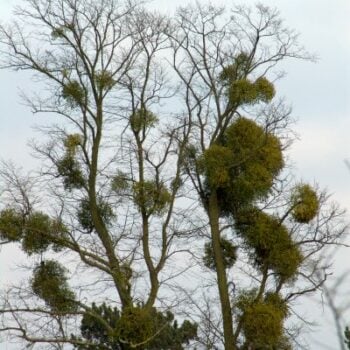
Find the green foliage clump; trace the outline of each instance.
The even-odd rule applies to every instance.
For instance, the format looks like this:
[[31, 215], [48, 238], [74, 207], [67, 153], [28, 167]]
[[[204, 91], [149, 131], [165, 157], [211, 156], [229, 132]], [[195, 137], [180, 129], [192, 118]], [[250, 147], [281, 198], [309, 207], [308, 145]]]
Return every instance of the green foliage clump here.
[[59, 219], [51, 219], [50, 228], [50, 237], [52, 245], [52, 249], [56, 252], [60, 251], [64, 248], [65, 244], [69, 238], [68, 233], [69, 231], [66, 225]]
[[317, 215], [319, 208], [319, 200], [317, 194], [313, 188], [309, 185], [305, 184], [297, 185], [291, 197], [293, 209], [292, 210], [292, 216], [294, 220], [300, 223], [307, 223], [313, 219]]
[[236, 220], [235, 224], [237, 232], [243, 237], [249, 249], [253, 249], [252, 257], [258, 267], [262, 269], [267, 268], [271, 269], [283, 280], [287, 280], [294, 277], [303, 259], [301, 252], [292, 240], [286, 227], [279, 222], [278, 218], [267, 214], [255, 208], [241, 210], [236, 216]]
[[[220, 238], [220, 244], [222, 251], [225, 268], [229, 268], [233, 266], [237, 258], [237, 247], [233, 245], [230, 241], [224, 238]], [[209, 268], [213, 270], [215, 270], [215, 263], [214, 254], [211, 241], [207, 243], [205, 243], [205, 247], [204, 248], [205, 254], [203, 258], [204, 265]]]
[[115, 81], [111, 72], [105, 70], [95, 73], [95, 81], [98, 89], [103, 91], [104, 90], [109, 90], [115, 85]]
[[287, 308], [285, 302], [276, 294], [270, 294], [263, 300], [257, 300], [253, 293], [249, 294], [244, 294], [238, 298], [237, 306], [241, 311], [241, 320], [242, 328], [245, 338], [245, 348], [264, 349], [275, 349], [284, 340], [283, 327], [284, 320], [287, 315]]
[[[80, 328], [82, 337], [89, 342], [89, 345], [75, 345], [74, 347], [79, 350], [108, 350], [123, 349], [123, 345], [118, 343], [118, 338], [116, 334], [117, 324], [120, 318], [120, 314], [118, 309], [114, 307], [114, 308], [108, 306], [104, 303], [99, 306], [93, 303], [89, 312], [85, 312], [82, 319]], [[72, 335], [72, 337], [75, 341], [78, 338]], [[109, 328], [110, 328], [114, 331], [110, 332]]]
[[126, 174], [120, 171], [118, 171], [116, 175], [112, 178], [111, 184], [111, 188], [116, 194], [123, 195], [128, 193], [130, 189], [130, 182]]
[[133, 190], [134, 202], [141, 210], [145, 210], [147, 215], [151, 215], [154, 214], [158, 215], [162, 215], [166, 209], [172, 198], [171, 194], [163, 183], [158, 183], [158, 184], [154, 181], [144, 181], [142, 182], [135, 182], [133, 186]]
[[243, 320], [242, 327], [245, 337], [247, 343], [254, 346], [254, 348], [272, 347], [276, 344], [283, 333], [283, 318], [278, 309], [271, 305], [264, 303], [255, 303], [245, 310]]
[[65, 189], [69, 190], [82, 188], [85, 184], [85, 180], [81, 169], [78, 163], [73, 156], [67, 154], [57, 162], [57, 168], [59, 175], [63, 177], [63, 181]]
[[238, 106], [246, 104], [255, 104], [259, 102], [264, 102], [266, 103], [272, 100], [275, 95], [275, 89], [272, 83], [268, 81], [265, 77], [260, 77], [253, 82], [247, 78], [249, 67], [249, 58], [246, 54], [242, 53], [236, 57], [233, 64], [224, 68], [219, 77], [225, 88], [229, 103], [233, 106]]
[[67, 135], [64, 141], [64, 145], [66, 150], [66, 154], [67, 154], [73, 157], [77, 154], [76, 153], [78, 146], [82, 144], [82, 138], [80, 134], [71, 134]]
[[52, 30], [51, 35], [52, 39], [56, 39], [61, 38], [63, 37], [67, 29], [68, 28], [64, 26], [60, 26], [62, 27], [55, 28]]
[[140, 307], [130, 307], [124, 309], [119, 320], [117, 324], [118, 335], [121, 340], [135, 345], [146, 341], [152, 337], [157, 332], [154, 329], [154, 323], [152, 314], [148, 309]]
[[271, 252], [271, 254], [268, 262], [270, 265], [271, 269], [273, 269], [281, 280], [284, 281], [291, 279], [295, 277], [299, 268], [303, 261], [303, 257], [300, 251], [296, 245], [290, 240], [287, 240], [276, 246]]
[[57, 262], [52, 260], [47, 260], [36, 266], [34, 270], [34, 275], [31, 282], [32, 290], [39, 298], [43, 299], [53, 312], [64, 313], [74, 312], [76, 309], [75, 296], [68, 286], [66, 274], [66, 269]]
[[85, 103], [86, 97], [86, 93], [84, 89], [77, 80], [73, 80], [68, 82], [63, 86], [62, 92], [62, 96], [68, 103], [72, 108], [83, 105]]
[[[136, 349], [151, 350], [169, 349], [178, 350], [184, 350], [183, 344], [188, 344], [190, 340], [195, 339], [197, 335], [197, 325], [186, 320], [179, 327], [171, 312], [162, 313], [153, 308], [147, 310], [141, 307], [131, 307], [120, 313], [118, 309], [107, 306], [105, 303], [99, 306], [93, 304], [90, 310], [84, 314], [81, 324], [81, 333], [83, 338], [89, 341], [90, 345], [74, 345], [77, 350], [129, 350], [131, 344], [134, 346], [139, 343], [144, 342], [144, 344], [135, 347]], [[74, 335], [72, 339], [77, 339]]]
[[228, 147], [213, 144], [204, 152], [203, 157], [199, 159], [198, 164], [199, 169], [205, 171], [207, 178], [209, 184], [211, 188], [217, 188], [229, 186], [231, 175], [231, 169], [233, 165], [234, 160], [232, 152]]
[[64, 140], [65, 153], [63, 157], [57, 161], [56, 165], [59, 175], [63, 177], [63, 181], [65, 189], [69, 190], [82, 188], [85, 184], [85, 180], [81, 169], [76, 159], [76, 155], [78, 146], [82, 144], [82, 138], [80, 134], [69, 134]]
[[257, 99], [257, 91], [254, 84], [250, 81], [247, 79], [238, 79], [240, 80], [233, 81], [230, 85], [227, 93], [229, 101], [232, 105], [251, 104], [252, 104], [256, 103]]
[[[83, 229], [90, 233], [94, 230], [94, 225], [91, 212], [90, 203], [89, 198], [85, 198], [80, 201], [79, 207], [77, 211], [77, 217], [80, 224]], [[109, 225], [115, 216], [113, 210], [109, 204], [102, 199], [100, 197], [98, 200], [98, 213], [102, 219], [105, 225]]]
[[51, 220], [49, 216], [41, 212], [34, 212], [27, 217], [25, 221], [24, 229], [24, 233], [22, 241], [22, 248], [26, 253], [30, 255], [34, 253], [41, 253], [48, 249], [51, 243]]
[[22, 249], [29, 255], [41, 253], [48, 249], [50, 244], [55, 251], [62, 249], [67, 238], [68, 230], [60, 220], [52, 219], [47, 215], [41, 212], [33, 212], [26, 216], [25, 216], [12, 208], [8, 208], [0, 211], [0, 238], [4, 240], [15, 241], [21, 241]]
[[256, 80], [254, 84], [256, 89], [257, 95], [257, 100], [264, 102], [268, 102], [272, 100], [276, 93], [275, 89], [272, 83], [268, 81], [265, 77], [261, 77]]
[[234, 58], [234, 63], [226, 66], [227, 67], [224, 67], [219, 77], [222, 82], [226, 85], [233, 81], [237, 80], [244, 77], [247, 73], [249, 68], [249, 56], [245, 53], [243, 52], [239, 54]]
[[281, 337], [280, 338], [273, 350], [292, 350], [294, 349], [292, 345], [288, 336], [285, 335]]
[[22, 214], [12, 208], [8, 208], [0, 211], [0, 239], [11, 241], [17, 241], [21, 239], [23, 234], [23, 223], [24, 219]]
[[231, 176], [232, 180], [230, 186], [230, 199], [240, 203], [249, 203], [256, 199], [266, 196], [271, 188], [274, 179], [282, 169], [284, 164], [281, 145], [277, 137], [272, 134], [267, 132], [260, 126], [250, 119], [244, 118], [238, 118], [227, 130], [225, 137], [226, 146], [232, 151], [234, 161], [231, 166]]
[[58, 251], [62, 249], [67, 239], [68, 230], [61, 220], [52, 219], [47, 215], [41, 212], [33, 212], [25, 219], [23, 227], [22, 249], [29, 255], [45, 252], [51, 244], [54, 250]]
[[277, 175], [284, 165], [281, 147], [281, 144], [276, 136], [266, 131], [263, 127], [259, 125], [251, 119], [240, 117], [234, 123], [229, 126], [225, 134], [225, 142], [227, 147], [231, 149], [234, 155], [236, 163], [241, 163], [246, 166], [251, 165], [255, 163], [261, 166], [265, 164], [265, 168], [273, 175]]
[[265, 303], [267, 303], [274, 306], [275, 307], [281, 312], [284, 318], [288, 316], [288, 309], [287, 302], [282, 298], [280, 294], [272, 292], [269, 292], [268, 294], [267, 292], [264, 298]]
[[143, 108], [141, 108], [131, 114], [130, 119], [129, 118], [131, 128], [133, 132], [137, 134], [138, 133], [143, 130], [145, 130], [153, 126], [157, 123], [158, 119], [156, 115], [150, 111], [147, 110]]
[[222, 145], [212, 144], [204, 153], [197, 163], [200, 171], [206, 176], [206, 180], [209, 188], [217, 190], [218, 195], [224, 215], [230, 213], [238, 207], [246, 205], [255, 200], [265, 197], [269, 192], [275, 178], [283, 168], [284, 164], [281, 145], [277, 137], [272, 134], [267, 132], [260, 126], [252, 120], [245, 118], [238, 118], [235, 122], [230, 125], [225, 133]]

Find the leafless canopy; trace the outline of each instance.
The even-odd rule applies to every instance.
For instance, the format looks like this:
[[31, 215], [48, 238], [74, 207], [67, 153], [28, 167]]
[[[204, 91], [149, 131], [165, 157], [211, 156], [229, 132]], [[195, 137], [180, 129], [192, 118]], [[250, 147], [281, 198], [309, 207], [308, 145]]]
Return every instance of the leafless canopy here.
[[[13, 165], [3, 164], [1, 169], [2, 209], [18, 212], [25, 223], [37, 212], [62, 225], [62, 232], [35, 232], [47, 246], [29, 250], [27, 264], [28, 272], [47, 259], [57, 259], [70, 268], [70, 283], [74, 291], [76, 308], [68, 313], [54, 310], [32, 290], [32, 281], [9, 287], [2, 295], [0, 331], [12, 338], [19, 338], [28, 343], [62, 349], [67, 344], [89, 346], [89, 341], [70, 337], [77, 332], [82, 315], [87, 313], [102, 321], [89, 305], [105, 301], [124, 310], [137, 306], [147, 310], [157, 307], [180, 313], [184, 305], [191, 305], [184, 315], [199, 322], [198, 345], [210, 349], [235, 349], [245, 342], [241, 322], [235, 307], [235, 299], [244, 286], [256, 287], [260, 296], [269, 291], [280, 292], [288, 303], [303, 294], [316, 291], [327, 277], [328, 270], [321, 258], [327, 246], [339, 244], [345, 231], [338, 208], [329, 205], [325, 194], [319, 193], [320, 209], [318, 216], [308, 226], [289, 222], [290, 206], [289, 196], [291, 185], [286, 174], [276, 179], [269, 197], [256, 204], [263, 210], [277, 213], [288, 226], [294, 241], [302, 247], [304, 262], [294, 283], [278, 282], [272, 271], [259, 271], [251, 263], [251, 258], [234, 229], [232, 218], [220, 218], [212, 211], [203, 172], [189, 160], [188, 152], [192, 149], [201, 154], [223, 137], [228, 127], [237, 119], [247, 114], [270, 132], [281, 138], [284, 148], [290, 144], [290, 110], [282, 100], [252, 104], [230, 102], [221, 77], [225, 68], [230, 66], [240, 54], [244, 54], [246, 64], [235, 79], [254, 81], [265, 76], [272, 82], [283, 76], [277, 69], [280, 61], [290, 58], [311, 59], [298, 43], [298, 36], [280, 20], [279, 12], [259, 4], [253, 9], [242, 6], [231, 9], [199, 4], [180, 8], [173, 17], [149, 11], [141, 2], [114, 0], [25, 0], [22, 7], [16, 9], [13, 24], [0, 26], [0, 61], [3, 68], [31, 71], [38, 84], [40, 93], [23, 97], [33, 112], [44, 114], [46, 119], [39, 129], [43, 136], [31, 146], [42, 161], [42, 169], [25, 176]], [[243, 250], [235, 266], [227, 270], [216, 260], [216, 274], [203, 268], [203, 243], [212, 240], [214, 249], [221, 236], [228, 235]], [[158, 334], [153, 334], [141, 344], [125, 341], [131, 348], [140, 348]], [[4, 227], [0, 227], [3, 243], [13, 243], [14, 239], [5, 239]], [[220, 305], [209, 294], [216, 295], [219, 286]], [[199, 296], [190, 291], [195, 285]], [[318, 277], [321, 270], [324, 277], [320, 283]]]

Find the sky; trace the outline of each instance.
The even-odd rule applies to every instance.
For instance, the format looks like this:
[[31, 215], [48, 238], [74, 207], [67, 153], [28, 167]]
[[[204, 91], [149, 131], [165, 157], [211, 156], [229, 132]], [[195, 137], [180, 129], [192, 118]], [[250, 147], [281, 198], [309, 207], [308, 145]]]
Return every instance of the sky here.
[[[296, 178], [318, 183], [321, 188], [327, 188], [335, 200], [343, 207], [350, 209], [350, 168], [346, 167], [344, 160], [350, 159], [350, 4], [350, 0], [264, 0], [262, 4], [277, 7], [288, 26], [300, 33], [300, 41], [308, 51], [317, 55], [318, 59], [316, 63], [301, 61], [290, 61], [283, 64], [287, 74], [277, 85], [278, 94], [285, 97], [293, 108], [293, 115], [297, 120], [295, 130], [300, 138], [289, 151], [294, 167]], [[23, 105], [19, 96], [21, 89], [35, 90], [35, 85], [21, 73], [16, 73], [0, 70], [0, 103], [1, 107], [0, 118], [1, 123], [0, 134], [0, 158], [13, 161], [26, 167], [31, 165], [30, 150], [25, 144], [34, 135], [31, 126], [36, 123], [36, 117]], [[337, 349], [335, 332], [328, 313], [314, 303], [309, 306], [309, 316], [323, 320], [307, 338], [311, 349]], [[0, 282], [10, 272], [9, 267], [18, 257], [11, 248], [10, 254], [4, 250], [0, 251]], [[339, 250], [334, 262], [335, 269], [334, 276], [339, 275], [349, 268], [349, 250]], [[156, 0], [150, 5], [162, 11], [171, 12], [178, 6], [190, 2], [185, 0]], [[0, 0], [0, 22], [10, 17], [11, 9], [18, 0]], [[345, 290], [350, 291], [350, 279], [344, 286]], [[223, 0], [219, 3], [230, 5], [233, 1]], [[253, 0], [245, 0], [244, 4], [255, 4]], [[205, 1], [198, 0], [199, 5]]]

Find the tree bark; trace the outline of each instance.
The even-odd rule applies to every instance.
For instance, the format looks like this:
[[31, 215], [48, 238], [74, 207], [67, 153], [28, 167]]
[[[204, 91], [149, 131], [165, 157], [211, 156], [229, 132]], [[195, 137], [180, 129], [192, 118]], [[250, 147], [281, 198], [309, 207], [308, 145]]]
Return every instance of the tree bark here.
[[215, 264], [217, 276], [217, 279], [223, 322], [224, 340], [225, 350], [235, 350], [236, 348], [233, 331], [232, 314], [232, 310], [229, 296], [227, 278], [224, 263], [221, 247], [220, 240], [219, 217], [219, 209], [216, 190], [215, 190], [210, 194], [208, 206], [208, 213], [210, 225]]

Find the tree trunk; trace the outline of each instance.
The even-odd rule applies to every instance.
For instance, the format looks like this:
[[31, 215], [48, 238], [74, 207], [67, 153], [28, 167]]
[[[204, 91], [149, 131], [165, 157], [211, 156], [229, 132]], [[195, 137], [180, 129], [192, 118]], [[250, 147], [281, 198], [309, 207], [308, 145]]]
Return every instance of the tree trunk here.
[[232, 316], [232, 312], [228, 289], [227, 278], [224, 263], [220, 241], [219, 218], [219, 210], [216, 191], [213, 191], [209, 197], [208, 210], [211, 232], [213, 252], [214, 252], [214, 258], [217, 276], [222, 315], [223, 319], [224, 340], [225, 346], [225, 350], [234, 350], [236, 349], [233, 331]]

